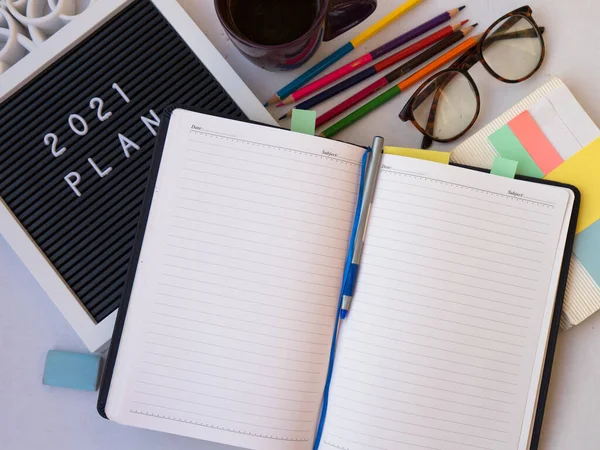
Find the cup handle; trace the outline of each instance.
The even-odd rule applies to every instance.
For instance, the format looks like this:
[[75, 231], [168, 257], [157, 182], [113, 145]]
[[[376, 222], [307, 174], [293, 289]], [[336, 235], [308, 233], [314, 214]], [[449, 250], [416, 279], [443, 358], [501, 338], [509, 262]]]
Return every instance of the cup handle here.
[[330, 0], [325, 26], [324, 41], [329, 41], [335, 38], [359, 24], [371, 15], [375, 10], [377, 6], [377, 0]]

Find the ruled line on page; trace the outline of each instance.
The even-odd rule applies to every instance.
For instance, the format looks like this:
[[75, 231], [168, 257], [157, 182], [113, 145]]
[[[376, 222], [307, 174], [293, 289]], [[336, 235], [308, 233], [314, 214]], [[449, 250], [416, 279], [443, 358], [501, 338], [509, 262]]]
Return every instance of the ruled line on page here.
[[[503, 414], [510, 414], [508, 411], [466, 403], [439, 397], [431, 396], [421, 393], [417, 393], [409, 391], [405, 391], [400, 389], [370, 383], [340, 375], [340, 378], [343, 380], [365, 385], [368, 386], [378, 388], [384, 390], [387, 394], [390, 391], [417, 397], [427, 398], [432, 400], [445, 402], [473, 408], [480, 409]], [[349, 388], [347, 384], [343, 384], [344, 389], [352, 390], [359, 394], [364, 394], [364, 391]], [[388, 397], [379, 396], [379, 398], [383, 400], [388, 400]], [[390, 399], [394, 402], [399, 400]], [[381, 405], [377, 405], [378, 408]]]
[[[407, 284], [419, 287], [441, 291], [448, 293], [454, 294], [479, 300], [487, 301], [493, 303], [502, 304], [513, 307], [523, 309], [527, 309], [529, 310], [533, 308], [530, 306], [513, 304], [513, 303], [502, 302], [495, 299], [490, 299], [486, 298], [449, 290], [440, 289], [432, 286], [420, 284], [413, 282], [403, 282], [403, 284]], [[420, 296], [428, 298], [436, 299], [440, 300], [440, 298], [426, 295], [424, 294], [407, 291], [400, 290], [395, 287], [379, 285], [380, 284], [370, 283], [366, 281], [361, 281], [361, 285], [366, 285], [371, 286], [376, 288], [393, 290], [402, 293], [406, 293], [412, 295]]]
[[[271, 174], [266, 174], [261, 172], [257, 172], [245, 169], [244, 170], [240, 169], [233, 169], [230, 167], [227, 168], [230, 170], [235, 170], [244, 173], [249, 173], [258, 175], [263, 176], [268, 175], [268, 177], [286, 180], [287, 181], [290, 179], [285, 177]], [[322, 188], [333, 189], [334, 187], [330, 185], [310, 182], [298, 180], [293, 180], [296, 182], [308, 184]], [[334, 188], [343, 192], [351, 194], [355, 194], [355, 190], [344, 189], [340, 187], [336, 187]], [[199, 172], [194, 169], [186, 168], [185, 171], [194, 172]], [[247, 181], [242, 178], [239, 178], [240, 181]], [[358, 185], [354, 182], [355, 186]]]
[[[140, 374], [144, 374], [177, 381], [181, 381], [195, 385], [199, 385], [211, 388], [234, 392], [239, 394], [250, 395], [258, 397], [267, 398], [271, 400], [283, 400], [287, 402], [300, 403], [315, 404], [314, 400], [302, 400], [287, 398], [279, 396], [270, 396], [263, 393], [257, 393], [256, 389], [252, 388], [251, 390], [235, 389], [231, 387], [226, 387], [194, 380], [190, 380], [183, 378], [153, 372], [143, 371]], [[149, 362], [143, 362], [148, 365], [154, 365], [160, 367], [171, 368], [167, 366]]]
[[[226, 339], [239, 342], [249, 343], [263, 347], [266, 347], [293, 352], [322, 356], [323, 356], [329, 352], [326, 350], [322, 352], [314, 352], [273, 345], [246, 339], [238, 339], [214, 333], [208, 333], [202, 329], [202, 331], [198, 330], [198, 333], [214, 337], [218, 337], [222, 339]], [[199, 344], [205, 345], [208, 344], [204, 341], [176, 336], [171, 334], [159, 333], [155, 331], [149, 331], [148, 334], [170, 338]], [[219, 345], [210, 342], [210, 346], [217, 346]], [[226, 346], [218, 346], [224, 348], [231, 348]], [[319, 373], [317, 372], [309, 372], [312, 373]]]
[[[387, 182], [394, 183], [402, 185], [414, 187], [427, 190], [440, 192], [445, 194], [452, 195], [471, 200], [481, 200], [480, 198], [452, 192], [447, 190], [432, 188], [434, 187], [408, 183], [396, 180], [389, 180], [388, 178]], [[505, 203], [497, 202], [491, 201], [493, 200], [486, 199], [486, 203], [504, 206], [511, 208], [517, 209], [540, 215], [547, 216], [552, 216], [552, 214], [547, 212], [536, 211], [518, 206], [514, 205], [509, 205]], [[377, 187], [381, 190], [386, 190], [398, 193], [398, 190], [390, 190]], [[402, 192], [403, 194], [406, 192]]]
[[301, 433], [307, 433], [311, 431], [311, 429], [302, 429], [300, 430], [292, 428], [288, 428], [269, 426], [262, 424], [258, 424], [244, 421], [234, 420], [230, 417], [223, 417], [204, 413], [200, 413], [188, 410], [178, 408], [168, 407], [163, 405], [159, 405], [151, 403], [132, 400], [133, 403], [147, 406], [151, 406], [163, 409], [172, 410], [172, 411], [181, 412], [208, 418], [215, 420], [224, 420], [227, 422], [232, 422], [244, 425], [255, 426], [255, 427], [264, 428], [280, 431], [296, 432]]
[[[323, 372], [312, 370], [305, 370], [288, 367], [283, 367], [271, 364], [267, 364], [263, 362], [249, 361], [245, 359], [232, 357], [221, 354], [216, 354], [179, 346], [175, 346], [153, 341], [146, 341], [146, 343], [161, 347], [170, 348], [187, 352], [204, 355], [226, 360], [241, 362], [254, 365], [258, 365], [260, 367], [267, 367], [280, 370], [313, 375], [319, 375]], [[213, 347], [225, 349], [245, 355], [249, 355], [264, 356], [283, 361], [289, 361], [301, 363], [305, 363], [308, 361], [280, 356], [274, 356], [263, 353], [249, 351], [245, 349], [244, 350], [202, 342], [203, 346]], [[296, 381], [310, 383], [314, 383], [313, 381], [301, 380], [295, 380], [288, 378], [291, 381]], [[254, 373], [260, 375], [262, 374], [256, 373]]]
[[411, 173], [398, 171], [388, 170], [383, 169], [382, 172], [388, 173], [397, 176], [404, 176], [412, 178], [419, 178], [423, 180], [439, 184], [452, 186], [461, 188], [469, 191], [473, 191], [488, 195], [506, 198], [518, 202], [525, 202], [535, 204], [542, 207], [550, 208], [554, 208], [554, 202], [548, 201], [544, 201], [539, 199], [524, 197], [516, 197], [501, 193], [492, 190], [476, 187], [461, 183], [447, 181]]
[[[222, 204], [209, 202], [201, 200], [180, 196], [179, 199], [212, 206], [217, 206], [221, 208], [235, 209], [237, 211], [249, 212], [261, 216], [273, 217], [298, 223], [305, 223], [303, 224], [318, 226], [338, 231], [349, 232], [349, 227], [345, 228], [335, 227], [337, 226], [319, 224], [318, 222], [312, 222], [296, 218], [283, 217], [279, 214], [271, 214], [253, 209], [240, 208], [240, 207], [233, 208]], [[240, 198], [236, 200], [242, 201], [245, 203], [257, 203]], [[295, 212], [301, 212], [305, 215], [304, 211], [295, 210]], [[314, 214], [320, 217], [324, 217], [320, 214]], [[350, 224], [350, 221], [343, 221], [349, 224]], [[197, 211], [199, 212], [208, 213], [204, 211]], [[221, 197], [227, 198], [227, 196], [223, 196]], [[283, 209], [290, 209], [288, 208], [280, 208]], [[335, 220], [341, 220], [340, 218]]]
[[[501, 242], [497, 239], [488, 239], [454, 231], [451, 234], [479, 241], [486, 242], [513, 248], [517, 248], [520, 250], [526, 250], [535, 253], [543, 253], [543, 251], [523, 247], [522, 245], [516, 245], [505, 242]], [[397, 218], [392, 219], [376, 215], [371, 215], [370, 219], [376, 219], [388, 221], [392, 221], [395, 223], [399, 223], [407, 225], [415, 225], [420, 228], [427, 229], [439, 232], [450, 233], [447, 229], [425, 225], [422, 223], [417, 223], [404, 221]], [[473, 227], [467, 227], [467, 225], [457, 224], [478, 231], [490, 231], [490, 230]], [[545, 244], [545, 241], [541, 241], [529, 240], [529, 242], [536, 244]], [[445, 221], [453, 225], [458, 225], [454, 223]], [[383, 229], [388, 229], [390, 228], [380, 227]], [[503, 234], [501, 233], [493, 233], [496, 234]], [[372, 209], [376, 210], [378, 209], [374, 208]]]
[[[522, 355], [518, 353], [504, 351], [479, 345], [452, 340], [447, 338], [443, 338], [413, 331], [404, 330], [397, 328], [388, 327], [383, 329], [394, 330], [398, 333], [422, 337], [432, 340], [444, 343], [449, 343], [491, 352], [509, 355], [510, 356], [521, 357]], [[361, 324], [372, 325], [371, 323], [357, 320], [357, 323]], [[450, 333], [452, 332], [437, 328], [433, 328], [433, 329]], [[425, 328], [429, 328], [427, 325], [413, 324]], [[402, 323], [413, 325], [411, 322], [403, 321]], [[478, 336], [472, 334], [472, 338], [477, 338]], [[373, 336], [384, 337], [380, 335], [375, 335]], [[398, 319], [393, 321], [398, 322]]]
[[[316, 155], [315, 153], [289, 148], [290, 147], [268, 145], [257, 141], [240, 139], [242, 138], [227, 138], [228, 140], [253, 145], [259, 147], [267, 147], [275, 150], [295, 153], [310, 157], [313, 157], [319, 159], [324, 159], [355, 166], [360, 164], [347, 158], [329, 156], [320, 154]], [[225, 139], [221, 135], [204, 132], [202, 133], [206, 135], [212, 136], [218, 139]], [[203, 141], [199, 141], [191, 138], [190, 141], [204, 143], [202, 144], [214, 145], [214, 143], [208, 143]]]
[[[182, 179], [188, 180], [200, 184], [225, 188], [238, 191], [242, 191], [247, 193], [258, 194], [264, 196], [280, 199], [282, 200], [298, 202], [312, 206], [316, 206], [339, 211], [351, 214], [354, 212], [351, 207], [348, 209], [341, 208], [316, 202], [312, 202], [305, 200], [289, 197], [274, 194], [270, 192], [265, 192], [248, 189], [247, 187], [243, 189], [228, 185], [223, 185], [213, 182], [208, 182], [205, 180], [198, 180], [183, 178]], [[201, 193], [206, 193], [205, 191], [201, 191], [193, 188], [180, 186], [186, 190]], [[318, 195], [304, 191], [300, 191], [304, 194]], [[255, 183], [263, 186], [265, 185], [262, 183]], [[320, 194], [319, 197], [323, 197]], [[206, 174], [211, 174], [207, 172]]]
[[[546, 235], [549, 233], [536, 230], [529, 229], [503, 223], [495, 222], [470, 216], [434, 208], [428, 206], [426, 209], [445, 213], [465, 217], [471, 220], [478, 220], [500, 226], [512, 228], [517, 230], [530, 232], [537, 234]], [[411, 212], [409, 216], [424, 218], [431, 220], [469, 228], [473, 228], [473, 224], [466, 224], [449, 220], [424, 215]], [[520, 237], [513, 234], [500, 232], [496, 230], [491, 230], [480, 226], [475, 229], [485, 231], [489, 231], [499, 235], [507, 236], [532, 242], [536, 242], [539, 243], [541, 241], [534, 241], [529, 238]], [[379, 205], [377, 209], [383, 211], [387, 211], [397, 213], [402, 213], [401, 208], [385, 208]], [[419, 205], [410, 203], [390, 200], [385, 199], [385, 202], [390, 202], [408, 205], [414, 207], [419, 207]]]
[[[258, 252], [254, 250], [250, 250], [254, 253], [267, 256], [273, 256], [298, 262], [308, 262], [314, 266], [316, 266], [334, 269], [341, 269], [340, 265], [334, 266], [313, 261], [308, 261], [262, 252]], [[335, 258], [329, 255], [301, 250], [290, 247], [281, 246], [270, 243], [270, 246], [278, 249], [283, 249], [292, 251], [307, 255], [311, 255], [335, 259]], [[259, 241], [239, 238], [227, 235], [211, 232], [211, 236], [224, 237], [230, 240], [250, 243], [263, 244], [265, 243]], [[196, 242], [204, 244], [211, 244], [212, 242], [196, 239], [190, 237], [177, 235], [173, 234], [169, 234], [169, 237], [185, 240], [189, 242]], [[231, 246], [227, 246], [223, 244], [218, 245], [223, 248], [237, 249], [240, 247]]]
[[[242, 150], [234, 147], [211, 143], [208, 145], [220, 148], [225, 148], [231, 150], [242, 152], [245, 154], [254, 154], [264, 156], [267, 154], [246, 148]], [[307, 152], [302, 152], [285, 148], [280, 148], [269, 146], [268, 147], [301, 154], [303, 156], [315, 156], [311, 153]], [[338, 162], [348, 163], [348, 160], [344, 159], [338, 159], [324, 155], [318, 155], [319, 157]], [[281, 156], [271, 154], [267, 155], [271, 158], [281, 159], [289, 162], [289, 156]], [[305, 163], [312, 166], [316, 166], [331, 169], [331, 166], [317, 164], [313, 161]], [[185, 150], [198, 153], [209, 153], [207, 152], [200, 152], [194, 148], [189, 147]], [[192, 142], [209, 144], [207, 142], [196, 140]], [[338, 168], [339, 171], [349, 172], [346, 168], [342, 169]], [[261, 147], [261, 143], [251, 142]], [[351, 161], [351, 165], [355, 165], [357, 164]]]
[[[344, 239], [305, 230], [295, 228], [291, 227], [287, 227], [280, 225], [275, 226], [267, 222], [253, 221], [254, 220], [244, 219], [244, 222], [257, 224], [258, 225], [267, 226], [280, 229], [314, 235], [320, 237], [326, 237], [326, 238], [342, 242], [346, 242]], [[228, 219], [239, 220], [239, 218], [232, 216], [211, 212], [197, 211], [199, 210], [189, 209], [190, 211], [199, 212]], [[193, 221], [198, 221], [192, 218], [179, 216], [174, 216], [177, 218]], [[181, 207], [180, 207], [180, 209], [186, 209]], [[336, 230], [339, 231], [345, 231], [343, 230]]]
[[[307, 381], [289, 377], [282, 377], [270, 374], [266, 374], [262, 372], [254, 372], [250, 370], [235, 368], [218, 364], [209, 363], [205, 360], [201, 361], [187, 358], [179, 357], [162, 353], [147, 351], [146, 353], [148, 354], [186, 362], [189, 362], [206, 366], [232, 371], [237, 373], [241, 373], [249, 375], [256, 375], [265, 378], [269, 378], [277, 380], [288, 381], [306, 384], [321, 384], [317, 381]], [[176, 348], [180, 351], [200, 354], [213, 357], [219, 359], [224, 359], [244, 363], [244, 367], [247, 367], [250, 362], [239, 358], [230, 358], [205, 352], [188, 350], [170, 346], [172, 348]], [[152, 342], [146, 342], [149, 344], [156, 344]], [[162, 347], [170, 347], [161, 344]], [[256, 364], [260, 367], [264, 367], [257, 363]], [[278, 358], [283, 360], [285, 358]]]
[[[425, 196], [411, 192], [404, 192], [401, 194], [425, 199], [428, 200], [432, 200], [440, 203], [463, 207], [469, 209], [499, 215], [503, 217], [507, 217], [516, 219], [541, 225], [548, 226], [548, 222], [543, 222], [537, 221], [527, 218], [521, 216], [517, 216], [490, 210], [485, 208], [478, 208], [472, 205], [448, 201], [447, 199], [441, 200], [438, 198]], [[475, 216], [471, 216], [460, 214], [446, 210], [430, 207], [427, 208], [430, 209], [455, 215], [461, 215], [465, 217], [478, 219], [493, 223], [495, 222]], [[417, 206], [419, 205], [388, 198], [381, 198], [387, 202], [403, 204], [413, 206]], [[378, 185], [378, 190], [382, 191], [392, 192], [397, 195], [397, 190], [381, 188]]]
[[[396, 294], [401, 293], [411, 296], [426, 298], [436, 300], [445, 303], [449, 303], [466, 307], [466, 308], [492, 312], [522, 319], [529, 319], [531, 316], [525, 316], [508, 312], [479, 306], [468, 303], [458, 302], [454, 300], [450, 300], [445, 298], [435, 297], [423, 294], [400, 290], [393, 289]], [[394, 296], [393, 300], [406, 304], [414, 306], [447, 312], [458, 312], [455, 310], [442, 308], [425, 304], [421, 302], [414, 302], [408, 301], [406, 297], [402, 296], [401, 298]], [[375, 298], [380, 298], [384, 300], [389, 300], [392, 298], [386, 296], [378, 295], [363, 289], [364, 292]], [[460, 314], [469, 317], [478, 318], [482, 318], [484, 317], [467, 314], [461, 311]], [[511, 304], [503, 303], [510, 306], [513, 306]], [[379, 305], [374, 303], [374, 306], [381, 306]]]
[[[537, 263], [542, 262], [539, 260], [525, 257], [521, 255], [517, 255], [490, 249], [485, 247], [482, 247], [461, 243], [462, 247], [470, 248], [476, 250], [499, 255], [512, 257], [531, 262]], [[404, 235], [409, 235], [445, 243], [456, 244], [450, 240], [438, 238], [422, 234], [416, 233], [412, 231], [403, 230], [402, 233]], [[388, 228], [379, 226], [377, 227], [381, 230], [396, 232], [398, 228]], [[396, 238], [395, 242], [406, 242], [397, 239]], [[471, 255], [463, 255], [468, 257]], [[387, 236], [385, 239], [389, 239]]]
[[[270, 163], [261, 162], [259, 167], [267, 167], [286, 170], [303, 174], [315, 175], [315, 171], [303, 170], [296, 168], [290, 168], [289, 166], [269, 164]], [[219, 155], [218, 158], [232, 161], [237, 162], [252, 164], [256, 164], [256, 162], [247, 159], [237, 158], [231, 158], [225, 155]], [[207, 164], [207, 161], [190, 158], [186, 158], [187, 162], [188, 161], [204, 164]], [[210, 162], [211, 165], [219, 167], [229, 168], [232, 166], [222, 165], [212, 162]], [[329, 175], [330, 178], [336, 180], [350, 183], [346, 179], [333, 177]], [[340, 169], [336, 170], [342, 171], [347, 174], [348, 171]], [[324, 167], [329, 169], [329, 167], [325, 166], [318, 165], [318, 167]], [[358, 185], [358, 183], [351, 183], [355, 185]], [[190, 151], [195, 152], [191, 148]]]
[[[237, 413], [240, 411], [238, 410], [224, 407], [220, 406], [216, 406], [205, 403], [175, 397], [160, 395], [154, 393], [136, 390], [134, 393], [146, 395], [149, 397], [159, 398], [169, 400], [173, 400], [194, 405], [201, 406], [207, 408], [213, 408], [221, 410], [226, 411]], [[296, 418], [290, 419], [279, 417], [275, 417], [267, 415], [254, 413], [249, 412], [245, 411], [246, 414], [256, 417], [271, 419], [282, 421], [298, 423], [313, 423], [315, 420], [304, 420]], [[226, 398], [214, 397], [219, 399], [223, 399], [227, 401], [233, 401]], [[210, 397], [208, 394], [206, 397]]]
[[[299, 289], [292, 288], [281, 286], [265, 283], [261, 283], [261, 285], [274, 288], [283, 289], [289, 291], [297, 292], [306, 294], [314, 296], [317, 294], [316, 293]], [[167, 276], [171, 278], [185, 280], [189, 281], [193, 281], [204, 284], [204, 281], [199, 281], [193, 278], [185, 277], [180, 276], [166, 273], [161, 273], [161, 275]], [[233, 277], [229, 275], [227, 278], [240, 281], [249, 281], [249, 280], [242, 278], [237, 277]], [[203, 272], [209, 275], [220, 275], [220, 274], [212, 272]]]
[[[402, 383], [436, 391], [444, 392], [457, 395], [484, 400], [491, 402], [495, 402], [508, 405], [513, 405], [514, 402], [478, 395], [471, 393], [462, 392], [449, 389], [444, 389], [437, 386], [431, 386], [406, 380], [401, 380]], [[350, 370], [352, 374], [375, 375], [369, 372], [357, 370], [357, 368], [340, 365], [341, 370], [342, 369]], [[375, 374], [376, 377], [381, 380], [394, 381], [394, 382], [398, 381], [395, 377], [386, 377], [379, 374]], [[358, 379], [353, 381], [359, 381]], [[503, 391], [498, 393], [504, 393]]]
[[[297, 192], [308, 195], [312, 195], [323, 198], [333, 199], [338, 202], [342, 202], [351, 205], [355, 205], [356, 202], [351, 200], [342, 199], [335, 196], [329, 196], [325, 194], [315, 193], [300, 189], [294, 189], [287, 186], [286, 191]], [[271, 184], [262, 181], [242, 180], [247, 183], [255, 184], [272, 188], [276, 188], [280, 189], [281, 185]], [[192, 178], [181, 176], [181, 180], [184, 180], [199, 183], [203, 183], [202, 181]], [[196, 173], [208, 175], [212, 175], [212, 173], [195, 170]]]
[[[251, 260], [253, 263], [277, 269], [281, 269], [290, 270], [297, 273], [303, 273], [311, 275], [316, 275], [321, 277], [339, 280], [339, 276], [335, 276], [327, 275], [321, 272], [313, 272], [304, 270], [297, 268], [291, 268], [274, 264], [270, 264], [258, 261]], [[248, 258], [237, 257], [226, 255], [222, 253], [212, 252], [181, 246], [171, 244], [167, 244], [169, 248], [174, 248], [182, 250], [223, 257], [224, 258], [248, 262]], [[205, 263], [206, 261], [193, 258], [187, 258], [180, 255], [170, 254], [165, 254], [166, 256], [198, 262], [202, 262]], [[305, 261], [292, 259], [293, 261], [311, 265], [310, 264], [312, 263]], [[255, 254], [255, 252], [248, 250], [237, 250], [240, 251]], [[274, 258], [279, 258], [275, 255], [268, 255]], [[288, 257], [283, 259], [289, 259]]]
[[[263, 407], [275, 410], [300, 413], [314, 413], [317, 411], [313, 409], [291, 409], [281, 408], [271, 405], [261, 405], [260, 403], [243, 401], [238, 398], [233, 398], [218, 396], [204, 392], [195, 391], [178, 388], [174, 388], [167, 385], [163, 385], [154, 383], [146, 382], [142, 380], [136, 380], [137, 383], [144, 384], [155, 387], [157, 387], [189, 394], [201, 395], [203, 397], [213, 398], [252, 406]], [[136, 391], [134, 392], [145, 394], [153, 395], [153, 393], [141, 391]], [[169, 399], [180, 400], [175, 397]]]
[[[294, 302], [318, 306], [322, 308], [335, 310], [336, 306], [324, 304], [319, 302], [311, 302], [306, 299], [297, 299], [271, 294], [267, 294], [263, 292], [238, 288], [224, 284], [205, 281], [203, 280], [201, 284], [223, 288], [230, 290], [250, 293], [285, 301], [288, 302]], [[183, 290], [193, 292], [207, 294], [215, 294], [210, 292], [194, 288], [162, 282], [159, 283], [159, 285]], [[173, 277], [191, 281], [195, 281], [192, 279], [178, 277], [171, 275]], [[298, 310], [298, 312], [305, 312], [302, 310]], [[251, 303], [260, 303], [254, 301]], [[159, 293], [160, 296], [165, 294]], [[311, 292], [307, 294], [313, 295]]]
[[[377, 246], [371, 242], [369, 246], [371, 248], [375, 248], [384, 249], [390, 253], [394, 253], [394, 257], [384, 256], [374, 252], [363, 252], [363, 255], [395, 262], [410, 262], [397, 258], [400, 256], [408, 255], [415, 256], [435, 261], [450, 263], [454, 265], [475, 269], [496, 274], [508, 276], [519, 279], [536, 282], [540, 280], [536, 278], [524, 277], [510, 273], [474, 265], [466, 264], [463, 262], [457, 262], [456, 260], [446, 259], [420, 253], [412, 252], [405, 250], [400, 251], [388, 246], [389, 247]], [[427, 266], [422, 264], [418, 264], [419, 266], [432, 269], [443, 270], [449, 273], [474, 277], [469, 273], [451, 271], [446, 268], [442, 268], [431, 266]], [[460, 256], [470, 257], [470, 255], [462, 254]], [[488, 278], [475, 277], [484, 280], [488, 280]], [[440, 249], [441, 253], [446, 251]], [[412, 260], [410, 264], [415, 264]], [[495, 264], [503, 264], [497, 262]], [[404, 241], [404, 243], [410, 243]]]
[[163, 419], [182, 423], [191, 424], [208, 428], [220, 430], [244, 435], [257, 437], [274, 440], [281, 441], [309, 442], [309, 438], [299, 438], [297, 439], [293, 438], [272, 436], [260, 433], [255, 433], [242, 430], [238, 430], [227, 427], [225, 427], [192, 421], [188, 419], [177, 418], [164, 415], [151, 413], [132, 409], [130, 409], [131, 414], [135, 414]]
[[[199, 292], [217, 297], [221, 299], [235, 300], [242, 301], [246, 303], [254, 304], [269, 307], [286, 311], [299, 312], [319, 317], [325, 317], [330, 318], [334, 316], [333, 311], [329, 314], [325, 314], [299, 309], [293, 308], [261, 302], [228, 296], [221, 294], [212, 293], [212, 292], [196, 290], [195, 292]], [[191, 301], [196, 303], [219, 306], [215, 303], [198, 300], [194, 298], [178, 296], [166, 293], [159, 292], [156, 294], [173, 298]], [[334, 308], [332, 307], [323, 307], [333, 310]], [[302, 303], [300, 300], [296, 302]], [[294, 299], [289, 301], [295, 301]]]
[[[270, 339], [275, 339], [287, 341], [292, 342], [303, 343], [307, 343], [313, 345], [328, 345], [320, 342], [312, 342], [305, 339], [295, 339], [288, 336], [279, 336], [267, 333], [263, 333], [259, 331], [252, 330], [252, 331], [238, 328], [226, 327], [220, 327], [220, 328], [234, 331], [238, 331], [244, 333], [253, 333], [251, 334], [267, 337]], [[156, 325], [168, 328], [181, 330], [182, 331], [188, 331], [198, 333], [202, 332], [194, 328], [187, 328], [159, 322], [150, 322], [151, 325]], [[195, 320], [195, 322], [204, 324], [209, 325], [215, 326], [215, 324], [207, 321], [201, 321]]]

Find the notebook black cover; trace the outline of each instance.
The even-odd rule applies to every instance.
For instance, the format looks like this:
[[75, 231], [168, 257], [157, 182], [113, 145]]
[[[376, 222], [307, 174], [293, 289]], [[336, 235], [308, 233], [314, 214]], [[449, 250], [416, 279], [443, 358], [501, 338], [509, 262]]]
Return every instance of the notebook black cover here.
[[[116, 309], [122, 295], [149, 173], [153, 150], [157, 126], [147, 126], [140, 118], [156, 121], [150, 110], [159, 116], [167, 105], [180, 102], [233, 118], [246, 117], [240, 109], [150, 0], [135, 0], [0, 104], [0, 195], [17, 219], [96, 322], [100, 322]], [[80, 173], [79, 198], [63, 178], [72, 172]], [[120, 142], [119, 133], [139, 147], [129, 147], [127, 157]], [[102, 178], [87, 159], [91, 158], [101, 172], [113, 169]], [[52, 145], [56, 141], [56, 153], [66, 148], [59, 156], [52, 156]], [[124, 96], [114, 87], [115, 82]]]
[[[160, 164], [171, 113], [176, 109], [183, 109], [228, 118], [221, 114], [216, 114], [206, 110], [192, 108], [187, 106], [171, 106], [164, 112], [158, 137], [156, 142], [148, 186], [140, 219], [138, 232], [123, 294], [103, 374], [97, 407], [99, 414], [108, 420], [105, 409], [124, 324], [126, 318], [129, 299], [132, 290], [146, 225], [149, 215], [152, 199]], [[559, 329], [560, 321], [574, 241], [580, 204], [580, 192], [575, 186], [518, 175], [514, 178], [530, 182], [558, 186], [572, 190], [575, 196], [572, 215], [567, 238], [549, 336], [545, 361], [541, 380], [537, 406], [532, 433], [530, 450], [538, 450], [544, 412], [549, 386], [553, 361]], [[489, 173], [489, 170], [456, 164], [451, 164], [455, 166]], [[268, 125], [255, 123], [262, 126]]]

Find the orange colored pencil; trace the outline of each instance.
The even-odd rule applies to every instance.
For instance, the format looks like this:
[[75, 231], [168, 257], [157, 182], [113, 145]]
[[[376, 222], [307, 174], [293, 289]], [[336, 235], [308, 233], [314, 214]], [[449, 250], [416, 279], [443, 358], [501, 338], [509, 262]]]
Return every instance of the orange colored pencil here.
[[353, 124], [380, 106], [386, 103], [419, 81], [425, 78], [456, 58], [477, 45], [483, 34], [479, 34], [464, 41], [409, 77], [373, 99], [355, 111], [322, 132], [320, 136], [327, 137], [331, 137]]

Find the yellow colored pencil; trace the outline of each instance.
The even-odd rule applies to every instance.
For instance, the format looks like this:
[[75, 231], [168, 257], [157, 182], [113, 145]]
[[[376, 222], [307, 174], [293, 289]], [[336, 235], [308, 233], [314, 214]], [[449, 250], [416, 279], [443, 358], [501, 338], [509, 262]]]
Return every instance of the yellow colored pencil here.
[[357, 36], [349, 42], [345, 44], [330, 55], [305, 72], [290, 83], [282, 88], [269, 100], [264, 104], [267, 106], [277, 103], [282, 99], [286, 98], [319, 74], [332, 65], [351, 52], [363, 43], [381, 31], [424, 0], [409, 0], [404, 3]]

